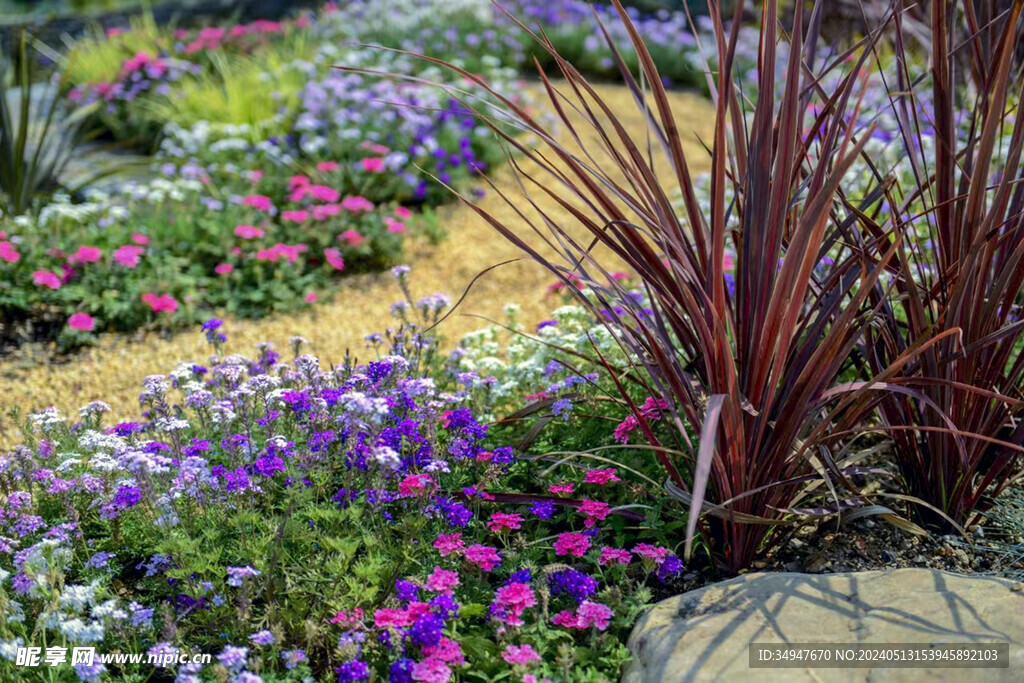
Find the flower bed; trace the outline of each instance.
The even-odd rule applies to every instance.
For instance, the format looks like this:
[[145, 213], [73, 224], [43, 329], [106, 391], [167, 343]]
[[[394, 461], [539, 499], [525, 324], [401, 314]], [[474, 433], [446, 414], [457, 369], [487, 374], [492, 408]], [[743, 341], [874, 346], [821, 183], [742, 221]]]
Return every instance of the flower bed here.
[[[83, 42], [68, 54], [66, 79], [72, 83], [69, 99], [97, 109], [94, 123], [115, 139], [157, 145], [151, 166], [158, 179], [72, 197], [59, 195], [32, 215], [0, 219], [0, 350], [28, 341], [56, 341], [60, 351], [91, 342], [97, 332], [180, 327], [219, 312], [250, 316], [308, 305], [330, 292], [335, 276], [382, 269], [395, 264], [410, 232], [438, 239], [444, 231], [428, 209], [453, 197], [449, 188], [468, 189], [476, 175], [491, 170], [505, 159], [497, 140], [450, 96], [425, 82], [457, 86], [472, 98], [486, 100], [482, 90], [408, 55], [362, 45], [370, 42], [452, 59], [507, 93], [522, 92], [515, 71], [528, 60], [528, 37], [485, 0], [437, 4], [420, 0], [390, 0], [386, 3], [355, 2], [278, 22], [264, 21], [194, 30], [164, 30], [146, 19]], [[530, 25], [545, 24], [559, 44], [571, 45], [592, 70], [614, 73], [609, 52], [591, 40], [594, 26], [587, 4], [568, 0], [554, 5], [514, 2], [507, 8]], [[681, 15], [662, 14], [640, 23], [642, 32], [675, 56], [664, 56], [666, 75], [676, 79], [693, 66], [689, 52], [674, 49], [687, 36]], [[400, 80], [334, 69], [339, 64], [422, 80]], [[599, 10], [621, 44], [628, 42], [619, 22], [605, 9]]]
[[[375, 674], [393, 680], [445, 681], [459, 671], [515, 676], [517, 680], [613, 678], [628, 654], [622, 642], [639, 610], [683, 565], [663, 543], [655, 507], [633, 503], [649, 485], [642, 455], [616, 468], [597, 458], [554, 464], [511, 446], [543, 418], [565, 425], [559, 434], [589, 423], [597, 444], [611, 442], [607, 416], [623, 410], [599, 406], [601, 392], [557, 366], [549, 344], [579, 336], [583, 313], [566, 309], [509, 353], [493, 339], [493, 331], [467, 338], [450, 358], [420, 332], [447, 307], [447, 298], [437, 294], [411, 302], [405, 268], [394, 271], [407, 298], [394, 309], [398, 327], [370, 340], [380, 358], [364, 365], [329, 365], [302, 353], [302, 339], [294, 339], [290, 361], [267, 345], [253, 359], [224, 353], [224, 327], [215, 319], [202, 325], [215, 353], [207, 364], [183, 363], [167, 375], [145, 378], [139, 419], [105, 426], [102, 401], [83, 407], [75, 423], [50, 410], [30, 416], [26, 442], [4, 458], [3, 481], [10, 492], [4, 503], [0, 591], [9, 617], [0, 628], [0, 669], [11, 674], [15, 649], [43, 633], [50, 646], [94, 645], [101, 651], [198, 650], [217, 654], [212, 666], [178, 666], [175, 680], [302, 680], [305, 675], [355, 682]], [[552, 397], [572, 393], [575, 406], [548, 402], [524, 423], [490, 425], [480, 419], [508, 401], [521, 404], [528, 386]], [[495, 376], [465, 370], [467, 362], [491, 357], [505, 368]], [[78, 680], [100, 680], [104, 668], [77, 666]], [[107, 666], [106, 675], [133, 676], [142, 670]]]

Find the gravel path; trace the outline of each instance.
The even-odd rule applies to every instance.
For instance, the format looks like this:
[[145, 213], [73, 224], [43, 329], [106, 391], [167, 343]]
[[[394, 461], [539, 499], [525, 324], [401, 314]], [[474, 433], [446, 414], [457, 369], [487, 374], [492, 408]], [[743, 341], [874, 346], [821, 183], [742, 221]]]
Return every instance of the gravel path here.
[[[137, 415], [137, 398], [142, 377], [165, 373], [184, 361], [204, 362], [210, 354], [200, 332], [182, 331], [167, 339], [153, 333], [128, 336], [108, 336], [69, 362], [51, 363], [32, 357], [11, 358], [0, 363], [0, 447], [10, 447], [17, 437], [18, 427], [6, 414], [12, 407], [31, 412], [52, 405], [72, 416], [78, 407], [92, 400], [104, 400], [113, 407], [112, 421]], [[387, 306], [402, 297], [389, 274], [385, 273], [344, 279], [330, 298], [321, 291], [322, 303], [304, 311], [253, 320], [227, 320], [228, 352], [252, 354], [254, 344], [268, 340], [284, 351], [291, 335], [304, 336], [323, 363], [340, 360], [348, 348], [357, 357], [366, 356], [364, 337], [391, 324]], [[409, 243], [406, 262], [412, 266], [412, 288], [416, 297], [440, 291], [457, 300], [475, 275], [488, 266], [520, 255], [514, 248], [466, 206], [453, 204], [438, 210], [448, 235], [441, 244]], [[458, 312], [438, 329], [451, 342], [486, 323], [468, 313], [503, 320], [503, 306], [511, 301], [522, 306], [522, 321], [537, 322], [557, 303], [544, 297], [544, 288], [554, 279], [534, 262], [521, 261], [496, 269], [477, 282]], [[705, 140], [711, 140], [714, 113], [709, 102], [696, 94], [672, 93], [673, 107], [682, 131], [692, 131]], [[627, 89], [607, 84], [596, 89], [608, 101], [637, 141], [644, 142], [643, 121]], [[694, 172], [706, 169], [707, 156], [694, 135], [686, 151]], [[514, 213], [493, 191], [484, 201], [489, 209], [510, 220]], [[513, 195], [519, 190], [508, 168], [497, 173], [496, 184]], [[552, 209], [551, 214], [567, 216], [567, 212]]]

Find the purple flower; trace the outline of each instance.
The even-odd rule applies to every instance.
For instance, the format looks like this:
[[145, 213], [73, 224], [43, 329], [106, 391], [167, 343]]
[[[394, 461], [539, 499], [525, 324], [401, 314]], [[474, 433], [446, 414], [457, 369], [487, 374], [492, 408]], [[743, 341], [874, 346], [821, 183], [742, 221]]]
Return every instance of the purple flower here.
[[368, 664], [360, 660], [352, 660], [341, 665], [335, 669], [338, 676], [339, 683], [344, 683], [368, 680], [370, 671]]

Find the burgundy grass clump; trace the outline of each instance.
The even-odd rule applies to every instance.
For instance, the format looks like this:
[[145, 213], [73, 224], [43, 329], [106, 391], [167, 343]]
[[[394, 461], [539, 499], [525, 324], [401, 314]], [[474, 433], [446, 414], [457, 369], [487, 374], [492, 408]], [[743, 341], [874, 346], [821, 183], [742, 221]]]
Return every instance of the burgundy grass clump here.
[[[648, 145], [641, 149], [603, 98], [542, 34], [530, 33], [553, 60], [565, 85], [560, 87], [537, 65], [551, 108], [583, 154], [560, 142], [553, 131], [516, 102], [489, 88], [501, 109], [477, 107], [477, 115], [520, 154], [509, 157], [526, 199], [503, 196], [534, 234], [470, 202], [478, 214], [516, 246], [553, 273], [605, 323], [635, 361], [628, 380], [648, 383], [651, 394], [667, 400], [680, 447], [665, 448], [623, 388], [622, 394], [666, 472], [668, 492], [688, 505], [687, 553], [698, 528], [719, 566], [735, 572], [786, 538], [801, 520], [856, 509], [917, 530], [888, 507], [873, 503], [856, 488], [849, 475], [864, 472], [852, 451], [852, 438], [835, 439], [830, 432], [860, 423], [873, 404], [863, 396], [894, 389], [884, 381], [919, 354], [918, 346], [893, 359], [875, 382], [839, 382], [874, 315], [867, 300], [900, 248], [900, 232], [893, 231], [858, 249], [837, 249], [860, 218], [839, 212], [841, 180], [863, 151], [868, 135], [854, 135], [859, 112], [857, 78], [847, 74], [833, 92], [825, 92], [819, 78], [851, 60], [854, 74], [867, 62], [880, 33], [873, 33], [815, 74], [807, 65], [818, 32], [805, 44], [801, 8], [795, 14], [784, 93], [779, 101], [774, 98], [779, 36], [777, 1], [764, 5], [759, 55], [760, 94], [756, 102], [743, 102], [732, 71], [744, 2], [737, 2], [731, 30], [725, 27], [716, 3], [710, 1], [721, 67], [712, 88], [716, 106], [715, 134], [711, 143], [711, 209], [699, 205], [677, 117], [651, 57], [621, 4], [614, 3], [642, 66], [637, 79], [613, 46], [621, 73], [647, 123]], [[613, 261], [624, 262], [642, 281], [648, 300], [641, 302], [612, 277]], [[653, 160], [657, 152], [666, 158], [685, 207], [680, 218]], [[575, 219], [584, 236], [535, 203], [531, 193], [546, 195]], [[542, 142], [534, 148], [506, 129], [509, 123]], [[586, 147], [578, 127], [592, 127], [601, 143]], [[724, 265], [727, 243], [737, 252], [733, 278]], [[456, 66], [425, 56], [475, 82], [481, 80]], [[812, 13], [812, 27], [820, 16], [820, 6]]]
[[[1020, 45], [1022, 0], [1015, 0], [1006, 12], [993, 11], [994, 3], [979, 0], [963, 3], [931, 2], [930, 83], [911, 82], [904, 67], [913, 56], [905, 43], [901, 13], [897, 11], [894, 23], [898, 74], [889, 82], [893, 112], [900, 120], [902, 148], [913, 166], [914, 185], [885, 189], [894, 227], [913, 231], [922, 239], [904, 242], [888, 266], [894, 287], [884, 290], [876, 285], [870, 298], [883, 314], [864, 339], [864, 354], [871, 369], [877, 371], [911, 347], [934, 335], [956, 331], [925, 351], [904, 370], [902, 384], [921, 394], [883, 394], [877, 406], [883, 429], [891, 434], [894, 455], [906, 492], [929, 505], [910, 505], [915, 516], [925, 526], [944, 530], [973, 524], [1017, 473], [1024, 442], [1024, 328], [1021, 299], [1024, 283], [1024, 176], [1020, 163], [1024, 133], [1018, 105], [1024, 95], [1024, 81], [1013, 57]], [[934, 126], [935, 151], [924, 151], [922, 129]], [[932, 107], [920, 107], [921, 90], [930, 88]]]

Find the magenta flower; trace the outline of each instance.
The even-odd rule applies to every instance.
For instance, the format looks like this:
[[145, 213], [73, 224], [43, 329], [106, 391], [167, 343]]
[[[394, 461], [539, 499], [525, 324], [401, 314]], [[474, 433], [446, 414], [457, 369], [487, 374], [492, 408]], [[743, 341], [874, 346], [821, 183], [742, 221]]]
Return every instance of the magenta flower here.
[[631, 434], [639, 425], [637, 418], [633, 415], [629, 415], [615, 428], [614, 433], [615, 440], [623, 444], [627, 442]]
[[566, 484], [553, 485], [548, 488], [549, 492], [557, 494], [569, 494], [573, 493], [574, 489], [574, 483], [564, 483]]
[[353, 229], [349, 229], [339, 235], [338, 240], [351, 247], [357, 247], [364, 241], [364, 237], [360, 233]]
[[341, 207], [347, 211], [356, 212], [365, 212], [372, 211], [374, 207], [374, 204], [364, 197], [361, 196], [345, 197], [341, 202]]
[[243, 204], [264, 212], [268, 212], [272, 211], [274, 207], [272, 201], [269, 197], [262, 195], [249, 195], [243, 198]]
[[412, 678], [416, 681], [423, 683], [447, 683], [450, 679], [452, 674], [451, 670], [444, 661], [437, 657], [427, 657], [427, 658], [413, 665]]
[[88, 314], [81, 312], [73, 313], [68, 320], [68, 326], [75, 330], [84, 331], [92, 331], [95, 327], [95, 320]]
[[584, 483], [602, 485], [606, 485], [610, 483], [622, 481], [616, 474], [616, 467], [607, 468], [588, 471], [585, 476]]
[[257, 227], [249, 225], [238, 225], [234, 230], [235, 235], [243, 239], [256, 239], [264, 236], [264, 231]]
[[604, 520], [610, 512], [610, 507], [608, 503], [592, 500], [584, 500], [578, 509], [586, 515], [585, 526], [588, 528], [594, 527], [598, 521]]
[[412, 212], [408, 208], [401, 206], [395, 207], [394, 214], [401, 219], [406, 220], [412, 217]]
[[79, 247], [75, 253], [69, 257], [69, 261], [74, 264], [93, 263], [99, 260], [102, 256], [102, 250], [97, 247], [84, 245]]
[[455, 665], [460, 665], [465, 664], [465, 657], [461, 649], [460, 643], [449, 638], [442, 636], [437, 645], [424, 647], [421, 651], [422, 655], [438, 659], [448, 664]]
[[282, 220], [292, 222], [300, 223], [306, 221], [309, 217], [308, 211], [304, 210], [291, 210], [287, 211], [284, 211], [281, 215]]
[[598, 563], [603, 566], [614, 563], [621, 564], [628, 564], [631, 559], [631, 554], [628, 550], [609, 547], [602, 547], [601, 554]]
[[332, 161], [326, 161], [320, 162], [316, 165], [317, 170], [321, 172], [331, 172], [337, 170], [339, 167], [339, 163]]
[[522, 614], [527, 608], [535, 606], [537, 602], [535, 594], [531, 587], [524, 583], [512, 583], [501, 587], [496, 590], [493, 603], [498, 609], [492, 611], [492, 615], [497, 620], [512, 626], [519, 626], [523, 625]]
[[55, 273], [48, 271], [33, 271], [33, 280], [34, 284], [41, 286], [49, 287], [50, 289], [57, 290], [62, 286], [62, 280], [60, 276]]
[[318, 299], [318, 295], [315, 291], [311, 290], [304, 295], [304, 301], [308, 304], [314, 304]]
[[138, 245], [144, 246], [148, 245], [150, 241], [149, 237], [143, 234], [139, 233], [133, 233], [131, 236], [131, 241]]
[[309, 193], [315, 200], [330, 203], [337, 202], [340, 197], [340, 193], [336, 189], [321, 185], [313, 185], [309, 187]]
[[384, 159], [380, 157], [369, 157], [361, 160], [361, 165], [364, 171], [375, 173], [383, 172], [385, 169]]
[[399, 493], [401, 497], [410, 497], [426, 495], [435, 487], [435, 482], [429, 474], [409, 474], [399, 484]]
[[234, 271], [234, 266], [228, 263], [222, 263], [215, 266], [214, 271], [219, 275], [225, 275], [229, 274]]
[[513, 513], [507, 513], [495, 512], [490, 517], [489, 522], [489, 526], [492, 532], [499, 533], [512, 530], [517, 530], [521, 528], [521, 523], [523, 519], [521, 515]]
[[335, 269], [340, 271], [344, 269], [345, 265], [344, 261], [340, 253], [337, 249], [329, 248], [324, 250], [325, 261]]
[[450, 594], [453, 588], [459, 585], [460, 581], [457, 572], [453, 571], [445, 570], [438, 566], [435, 566], [431, 575], [427, 577], [426, 585], [427, 589], [433, 592]]
[[469, 561], [485, 571], [490, 571], [499, 565], [501, 561], [501, 556], [496, 548], [479, 544], [469, 546], [465, 550], [465, 556]]
[[575, 532], [566, 532], [558, 535], [554, 547], [556, 556], [570, 555], [580, 557], [586, 553], [590, 546], [590, 540], [581, 533]]
[[640, 543], [633, 547], [632, 552], [638, 556], [645, 559], [654, 560], [657, 564], [665, 560], [669, 553], [668, 549], [663, 547], [651, 545], [652, 544]]
[[577, 610], [577, 615], [579, 628], [588, 628], [592, 626], [598, 630], [603, 632], [607, 628], [613, 615], [612, 609], [603, 604], [586, 600], [581, 604]]
[[142, 301], [148, 304], [154, 313], [175, 313], [178, 309], [179, 305], [176, 299], [170, 294], [157, 294], [153, 292], [146, 292], [141, 297]]
[[518, 645], [509, 644], [505, 649], [502, 655], [503, 659], [508, 663], [514, 665], [527, 665], [533, 662], [542, 660], [540, 656], [530, 645]]
[[115, 262], [125, 267], [132, 269], [138, 266], [141, 255], [144, 251], [143, 247], [135, 245], [123, 245], [115, 250], [112, 255]]
[[13, 244], [6, 240], [0, 240], [0, 259], [10, 263], [14, 263], [20, 260], [20, 254], [14, 246]]
[[464, 542], [462, 541], [460, 531], [452, 534], [439, 534], [433, 543], [433, 547], [438, 550], [442, 557], [446, 557], [452, 554], [462, 554], [464, 547]]

